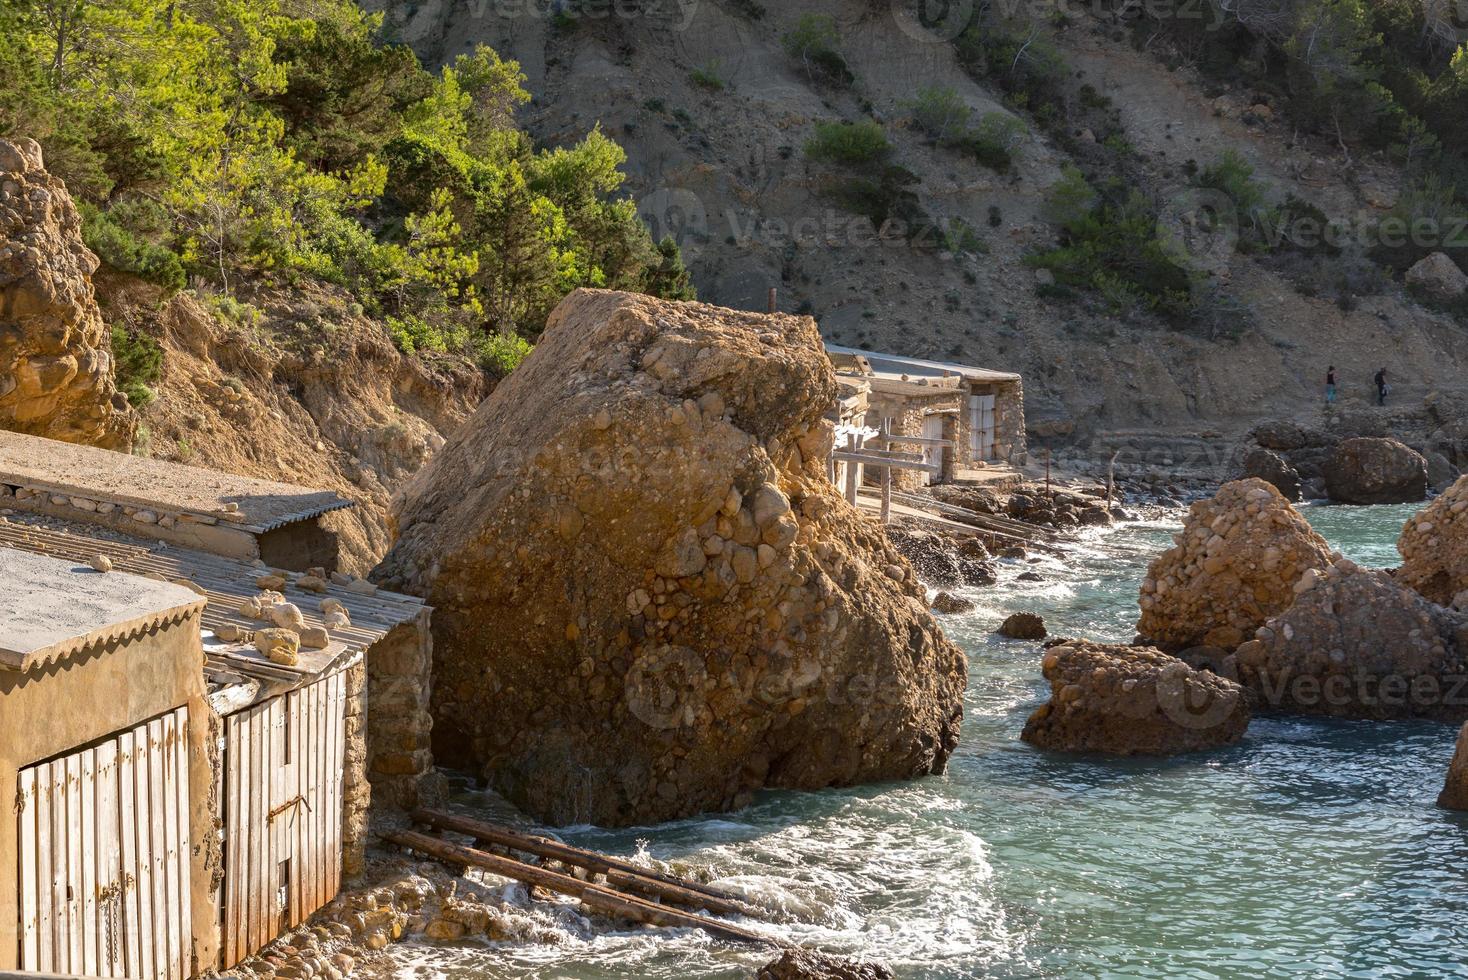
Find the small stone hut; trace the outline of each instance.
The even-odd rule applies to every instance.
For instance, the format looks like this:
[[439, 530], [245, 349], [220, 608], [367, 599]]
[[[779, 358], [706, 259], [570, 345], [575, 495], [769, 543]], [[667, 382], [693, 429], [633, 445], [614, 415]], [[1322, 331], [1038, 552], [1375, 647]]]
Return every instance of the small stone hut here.
[[[894, 472], [894, 480], [901, 489], [910, 489], [925, 482], [949, 482], [963, 478], [963, 473], [995, 463], [1022, 464], [1027, 461], [1022, 377], [1018, 374], [844, 347], [827, 343], [826, 350], [840, 379], [863, 379], [870, 387], [866, 424], [879, 431], [887, 424], [894, 435], [953, 442], [952, 453], [941, 447], [923, 446], [923, 452], [929, 462], [941, 468], [937, 476], [911, 471]], [[902, 449], [900, 441], [891, 448]]]
[[[234, 965], [335, 897], [343, 877], [360, 871], [364, 855], [369, 801], [411, 807], [433, 793], [428, 696], [431, 645], [428, 608], [418, 598], [396, 595], [319, 565], [301, 573], [265, 562], [265, 554], [300, 562], [330, 553], [331, 534], [318, 517], [348, 502], [329, 494], [154, 461], [139, 469], [125, 456], [23, 436], [31, 453], [21, 459], [13, 433], [0, 433], [0, 553], [19, 561], [56, 562], [103, 598], [130, 595], [141, 583], [187, 601], [192, 611], [169, 648], [147, 655], [176, 664], [181, 678], [157, 704], [146, 698], [135, 708], [90, 719], [87, 738], [61, 747], [15, 748], [15, 768], [55, 764], [50, 757], [103, 737], [116, 753], [135, 727], [189, 702], [187, 725], [213, 731], [179, 748], [193, 778], [172, 785], [182, 806], [205, 807], [206, 827], [189, 835], [194, 850], [208, 858], [211, 880], [192, 882], [193, 915], [161, 946], [123, 941], [120, 961], [94, 961], [65, 918], [48, 920], [55, 950], [65, 943], [66, 959], [21, 945], [23, 968], [87, 974], [182, 977]], [[270, 626], [248, 613], [248, 602], [267, 589], [297, 609], [300, 629], [325, 638], [319, 650], [304, 643], [294, 664], [273, 663], [253, 645], [253, 631]], [[116, 882], [90, 882], [81, 892], [99, 903], [98, 923], [126, 924], [120, 935], [145, 935], [137, 876], [120, 869]], [[90, 702], [44, 684], [32, 684], [28, 712]], [[0, 918], [7, 900], [23, 905], [28, 885], [0, 873]], [[130, 704], [139, 673], [131, 669], [113, 678], [111, 697]], [[69, 601], [62, 593], [37, 586], [35, 608], [59, 609]], [[130, 858], [119, 836], [105, 866], [123, 869]], [[39, 935], [43, 903], [31, 887], [35, 919], [12, 916], [3, 921], [33, 921]], [[9, 711], [0, 675], [0, 735]], [[100, 841], [122, 832], [115, 826], [96, 829]], [[1, 925], [0, 949], [16, 949]], [[7, 744], [0, 752], [0, 779], [4, 779]], [[158, 647], [152, 634], [137, 641]], [[113, 467], [132, 478], [113, 478]]]

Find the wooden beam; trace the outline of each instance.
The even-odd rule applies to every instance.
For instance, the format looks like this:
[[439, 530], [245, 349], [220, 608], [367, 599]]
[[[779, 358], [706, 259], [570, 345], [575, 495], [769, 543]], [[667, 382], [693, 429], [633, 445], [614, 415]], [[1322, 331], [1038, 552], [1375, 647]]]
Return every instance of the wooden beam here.
[[575, 898], [597, 913], [660, 927], [701, 929], [717, 937], [740, 942], [781, 945], [778, 941], [746, 930], [727, 922], [670, 908], [599, 885], [513, 859], [454, 844], [420, 833], [409, 831], [395, 831], [384, 835], [384, 840], [455, 866], [470, 866]]
[[939, 467], [929, 464], [901, 459], [896, 459], [865, 453], [839, 452], [835, 457], [838, 461], [882, 467], [890, 467], [900, 469], [928, 471], [935, 473], [939, 471]]

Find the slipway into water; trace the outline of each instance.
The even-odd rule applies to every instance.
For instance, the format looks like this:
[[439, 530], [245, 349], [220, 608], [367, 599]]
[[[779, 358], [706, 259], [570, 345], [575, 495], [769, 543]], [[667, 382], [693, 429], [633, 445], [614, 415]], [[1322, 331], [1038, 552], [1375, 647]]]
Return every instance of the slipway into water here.
[[[1177, 525], [1157, 522], [1092, 533], [1068, 559], [1006, 564], [999, 587], [968, 592], [980, 608], [944, 624], [972, 658], [963, 741], [945, 776], [914, 783], [815, 793], [770, 792], [742, 812], [623, 832], [579, 827], [563, 835], [579, 846], [711, 868], [728, 884], [799, 911], [810, 923], [781, 929], [785, 937], [820, 948], [882, 960], [901, 977], [1230, 977], [1276, 975], [1347, 977], [1468, 976], [1468, 817], [1434, 807], [1457, 732], [1440, 725], [1256, 719], [1243, 743], [1222, 752], [1163, 761], [1078, 759], [1040, 753], [1017, 740], [1025, 718], [1045, 697], [1037, 644], [1000, 640], [990, 632], [1011, 611], [1041, 612], [1054, 633], [1125, 642], [1133, 636], [1138, 583]], [[771, 955], [680, 932], [591, 933], [568, 908], [552, 921], [565, 938], [549, 945], [409, 944], [391, 952], [400, 975], [460, 978], [745, 978]], [[1412, 507], [1310, 507], [1305, 514], [1336, 548], [1365, 565], [1395, 565], [1394, 541]], [[493, 799], [465, 793], [455, 807], [506, 813]], [[1014, 580], [1024, 570], [1039, 571], [1042, 583]]]

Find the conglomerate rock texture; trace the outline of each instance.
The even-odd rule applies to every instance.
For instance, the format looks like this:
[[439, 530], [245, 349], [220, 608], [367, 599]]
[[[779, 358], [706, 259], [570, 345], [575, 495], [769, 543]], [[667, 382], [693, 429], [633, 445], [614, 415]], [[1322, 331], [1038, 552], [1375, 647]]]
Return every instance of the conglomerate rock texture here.
[[129, 448], [137, 419], [116, 389], [109, 339], [90, 280], [100, 262], [83, 244], [80, 215], [63, 183], [45, 170], [41, 147], [31, 139], [0, 141], [0, 427], [62, 440], [111, 448]]
[[376, 574], [380, 581], [424, 595], [433, 606], [435, 751], [442, 762], [476, 767], [509, 798], [545, 821], [617, 824], [657, 821], [741, 805], [761, 786], [812, 788], [941, 772], [958, 739], [967, 662], [934, 622], [914, 572], [877, 525], [850, 508], [825, 476], [835, 382], [814, 323], [805, 317], [768, 316], [604, 291], [580, 290], [560, 304], [535, 350], [406, 488], [394, 512], [402, 535]]
[[1398, 573], [1398, 581], [1440, 605], [1457, 605], [1468, 610], [1468, 477], [1462, 477], [1426, 508], [1406, 521], [1397, 546], [1404, 561]]
[[1460, 731], [1444, 787], [1437, 800], [1438, 805], [1448, 809], [1468, 811], [1468, 723]]
[[1173, 547], [1155, 559], [1141, 588], [1139, 634], [1168, 651], [1201, 645], [1233, 649], [1250, 637], [1269, 618], [1283, 612], [1294, 600], [1294, 588], [1306, 571], [1326, 569], [1333, 558], [1328, 545], [1273, 486], [1257, 478], [1226, 483], [1211, 500], [1194, 502]]
[[1395, 439], [1362, 437], [1344, 440], [1337, 448], [1323, 469], [1327, 495], [1334, 501], [1361, 505], [1420, 502], [1426, 498], [1428, 489], [1427, 461], [1423, 456]]
[[1021, 738], [1043, 749], [1072, 752], [1098, 752], [1121, 755], [1169, 755], [1237, 743], [1247, 729], [1251, 714], [1243, 689], [1232, 681], [1203, 670], [1195, 670], [1182, 661], [1152, 648], [1096, 644], [1085, 641], [1070, 641], [1047, 650], [1042, 662], [1044, 676], [1051, 686], [1051, 700], [1029, 716]]
[[1432, 603], [1399, 583], [1386, 571], [1366, 569], [1342, 559], [1323, 572], [1307, 572], [1297, 587], [1298, 597], [1290, 608], [1260, 628], [1253, 639], [1235, 652], [1237, 675], [1264, 710], [1355, 718], [1423, 718], [1460, 723], [1468, 719], [1468, 617]]

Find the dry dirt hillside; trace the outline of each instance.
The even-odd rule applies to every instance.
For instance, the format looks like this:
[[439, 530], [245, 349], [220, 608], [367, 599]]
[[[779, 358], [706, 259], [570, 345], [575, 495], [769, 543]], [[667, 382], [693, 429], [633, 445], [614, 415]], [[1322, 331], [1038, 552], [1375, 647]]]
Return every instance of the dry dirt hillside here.
[[[1113, 314], [1100, 303], [1042, 298], [1024, 254], [1056, 239], [1042, 206], [1079, 144], [1104, 137], [1080, 131], [1069, 153], [1022, 112], [1025, 131], [1007, 176], [931, 142], [913, 124], [912, 102], [921, 86], [951, 87], [976, 114], [1010, 113], [997, 90], [965, 73], [951, 45], [900, 19], [888, 3], [828, 0], [763, 6], [742, 0], [668, 0], [652, 15], [625, 13], [637, 4], [599, 4], [600, 17], [570, 16], [584, 6], [479, 0], [367, 1], [386, 12], [389, 35], [409, 43], [429, 62], [442, 63], [482, 42], [520, 61], [534, 97], [523, 121], [545, 143], [570, 140], [597, 122], [627, 148], [631, 190], [656, 228], [679, 234], [704, 301], [763, 309], [768, 286], [779, 286], [781, 309], [813, 312], [827, 337], [843, 343], [1021, 371], [1025, 377], [1032, 436], [1050, 436], [1061, 455], [1097, 457], [1121, 446], [1155, 462], [1218, 462], [1255, 420], [1281, 417], [1318, 418], [1321, 381], [1328, 362], [1341, 371], [1345, 407], [1367, 406], [1376, 369], [1392, 368], [1398, 422], [1419, 425], [1424, 397], [1455, 405], [1464, 395], [1464, 326], [1422, 307], [1396, 282], [1342, 295], [1301, 286], [1257, 258], [1204, 243], [1196, 252], [1229, 305], [1211, 328], [1178, 329], [1147, 313]], [[1232, 148], [1250, 162], [1271, 201], [1294, 195], [1335, 218], [1382, 214], [1398, 196], [1400, 175], [1384, 162], [1350, 156], [1333, 143], [1300, 139], [1249, 91], [1221, 91], [1133, 46], [1115, 26], [1084, 12], [1049, 36], [1079, 85], [1091, 85], [1106, 100], [1110, 128], [1125, 147], [1125, 177], [1159, 199], [1188, 202], [1188, 175]], [[917, 203], [941, 228], [961, 219], [981, 240], [965, 254], [909, 242], [874, 244], [824, 190], [830, 177], [802, 151], [821, 120], [879, 121], [894, 146], [892, 161], [915, 174]], [[812, 12], [834, 18], [838, 49], [855, 79], [848, 87], [813, 82], [781, 40]]]

